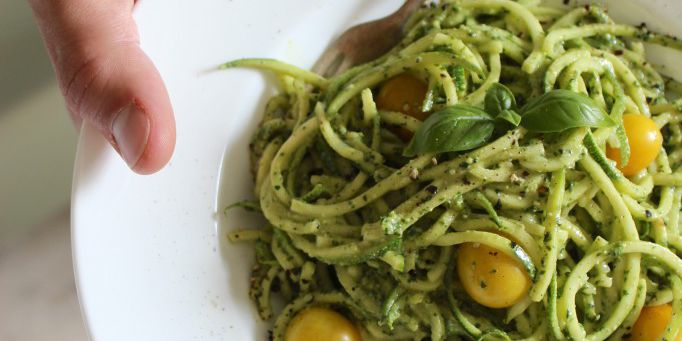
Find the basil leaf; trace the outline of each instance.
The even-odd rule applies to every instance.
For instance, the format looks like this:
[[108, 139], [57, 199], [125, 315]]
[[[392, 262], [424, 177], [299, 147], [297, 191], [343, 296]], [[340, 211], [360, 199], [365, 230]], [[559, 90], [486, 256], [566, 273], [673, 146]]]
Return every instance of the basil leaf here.
[[496, 120], [501, 121], [505, 121], [511, 124], [515, 127], [518, 127], [521, 122], [522, 118], [522, 116], [521, 116], [513, 110], [502, 110], [496, 118]]
[[505, 86], [499, 83], [494, 83], [489, 89], [486, 94], [484, 103], [485, 111], [490, 114], [494, 116], [498, 115], [505, 110], [516, 109], [517, 106], [515, 98], [512, 92]]
[[492, 135], [495, 125], [495, 120], [487, 113], [479, 108], [467, 105], [454, 105], [434, 113], [427, 118], [416, 132], [412, 140], [403, 154], [410, 157], [418, 154], [463, 151], [473, 149], [486, 143]]
[[599, 105], [590, 98], [582, 94], [567, 90], [557, 89], [547, 93], [530, 101], [521, 111], [522, 118], [521, 125], [531, 131], [543, 133], [560, 132], [573, 128], [582, 127], [611, 127], [617, 125]]

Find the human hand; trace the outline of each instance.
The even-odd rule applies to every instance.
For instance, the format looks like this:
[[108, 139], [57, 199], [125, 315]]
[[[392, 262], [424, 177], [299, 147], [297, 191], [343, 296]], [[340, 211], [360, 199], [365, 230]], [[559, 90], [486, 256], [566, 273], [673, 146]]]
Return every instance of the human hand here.
[[151, 61], [139, 46], [139, 38], [132, 14], [135, 0], [29, 0], [45, 42], [51, 60], [54, 66], [59, 84], [74, 122], [78, 125], [84, 120], [93, 125], [112, 145], [132, 170], [143, 175], [157, 172], [170, 160], [175, 144], [175, 125], [173, 112], [167, 92], [160, 75]]

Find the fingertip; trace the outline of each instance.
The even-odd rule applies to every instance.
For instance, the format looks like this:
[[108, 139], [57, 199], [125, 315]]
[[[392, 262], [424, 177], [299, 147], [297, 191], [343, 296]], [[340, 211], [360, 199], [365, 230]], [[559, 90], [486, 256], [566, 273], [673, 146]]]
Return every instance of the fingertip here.
[[[127, 86], [127, 91], [133, 99], [127, 109], [113, 119], [111, 130], [117, 145], [119, 153], [133, 171], [139, 174], [152, 174], [162, 169], [171, 159], [175, 146], [176, 130], [174, 114], [167, 90], [159, 73], [151, 61], [140, 49], [136, 48], [134, 52], [129, 54], [127, 61], [129, 66], [121, 80]], [[119, 120], [128, 120], [129, 127], [119, 129], [126, 133], [118, 134], [117, 127]], [[117, 135], [121, 135], [125, 142], [119, 142]]]
[[[144, 150], [135, 164], [131, 166], [131, 169], [138, 174], [147, 175], [155, 173], [164, 168], [169, 162], [174, 152], [176, 139], [175, 132], [175, 122], [170, 114], [171, 119], [155, 119], [150, 120], [150, 130], [146, 146]], [[154, 115], [149, 116], [154, 117]]]
[[175, 134], [172, 114], [157, 115], [151, 114], [141, 105], [135, 101], [115, 115], [111, 129], [113, 139], [112, 143], [121, 157], [132, 170], [140, 174], [152, 174], [163, 168], [171, 158], [174, 148]]

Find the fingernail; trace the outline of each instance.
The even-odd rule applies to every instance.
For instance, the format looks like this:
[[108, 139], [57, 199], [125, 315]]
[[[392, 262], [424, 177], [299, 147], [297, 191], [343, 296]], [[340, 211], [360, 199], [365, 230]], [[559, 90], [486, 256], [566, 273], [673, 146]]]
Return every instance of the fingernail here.
[[146, 148], [149, 134], [150, 126], [149, 120], [147, 114], [135, 103], [133, 103], [122, 110], [115, 118], [112, 125], [112, 131], [113, 137], [118, 147], [120, 154], [130, 168], [134, 169]]

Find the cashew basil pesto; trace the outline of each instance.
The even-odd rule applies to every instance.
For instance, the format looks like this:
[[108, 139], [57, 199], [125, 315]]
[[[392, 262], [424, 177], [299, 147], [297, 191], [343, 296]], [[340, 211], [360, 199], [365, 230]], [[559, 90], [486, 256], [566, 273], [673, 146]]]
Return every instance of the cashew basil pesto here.
[[[282, 91], [270, 99], [250, 146], [255, 200], [232, 205], [261, 212], [268, 222], [263, 227], [230, 232], [230, 240], [253, 242], [256, 258], [249, 291], [262, 319], [273, 319], [272, 338], [282, 340], [287, 335], [305, 335], [304, 321], [319, 320], [315, 310], [342, 322], [349, 335], [361, 334], [363, 339], [452, 340], [583, 340], [628, 339], [632, 330], [673, 341], [682, 325], [682, 240], [680, 229], [682, 196], [682, 101], [677, 100], [682, 84], [659, 73], [645, 58], [643, 42], [679, 49], [682, 45], [675, 38], [650, 32], [646, 28], [617, 24], [598, 5], [571, 9], [546, 7], [534, 0], [444, 0], [429, 2], [409, 19], [404, 40], [385, 56], [328, 79], [273, 59], [244, 59], [226, 63], [222, 67], [255, 67], [276, 73]], [[271, 304], [271, 295], [283, 297], [287, 307], [275, 311]]]

